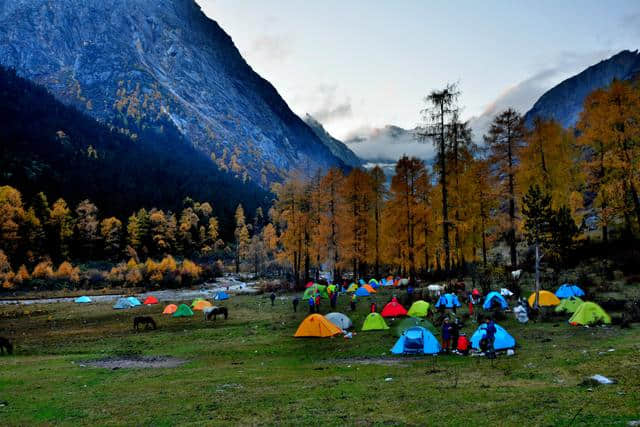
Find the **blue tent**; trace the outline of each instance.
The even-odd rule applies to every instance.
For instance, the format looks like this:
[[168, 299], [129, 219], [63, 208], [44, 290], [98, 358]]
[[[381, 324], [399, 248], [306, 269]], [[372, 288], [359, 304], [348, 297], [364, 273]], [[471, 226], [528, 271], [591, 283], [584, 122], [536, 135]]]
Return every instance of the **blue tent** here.
[[500, 306], [500, 309], [504, 310], [508, 308], [508, 304], [504, 297], [498, 292], [492, 291], [486, 296], [483, 306], [483, 310], [489, 310], [496, 306]]
[[370, 296], [370, 294], [364, 287], [360, 287], [355, 291], [355, 295], [360, 297], [369, 296]]
[[439, 343], [432, 333], [424, 327], [416, 326], [405, 330], [391, 350], [391, 354], [438, 354], [440, 351], [440, 345]]
[[564, 284], [559, 287], [555, 294], [558, 298], [581, 297], [585, 295], [584, 291], [576, 285]]
[[[494, 344], [494, 350], [504, 350], [509, 349], [515, 347], [516, 343], [515, 339], [503, 328], [499, 325], [495, 324], [496, 331], [495, 335]], [[471, 344], [472, 348], [476, 349], [480, 349], [480, 342], [484, 337], [486, 333], [486, 324], [482, 324], [474, 333], [471, 338]]]
[[443, 307], [451, 309], [452, 308], [461, 306], [461, 304], [458, 299], [458, 298], [455, 294], [447, 293], [449, 294], [445, 294], [441, 295], [435, 306], [437, 308]]
[[83, 296], [76, 298], [74, 301], [77, 303], [91, 303], [92, 301], [89, 297], [85, 296]]
[[227, 293], [223, 291], [218, 291], [214, 298], [216, 301], [226, 300], [230, 298], [228, 294]]
[[136, 297], [130, 296], [132, 297], [128, 297], [127, 299], [130, 303], [132, 307], [138, 306], [142, 304], [141, 303]]
[[123, 309], [132, 308], [133, 306], [131, 302], [126, 298], [119, 298], [116, 303], [113, 307], [115, 309]]

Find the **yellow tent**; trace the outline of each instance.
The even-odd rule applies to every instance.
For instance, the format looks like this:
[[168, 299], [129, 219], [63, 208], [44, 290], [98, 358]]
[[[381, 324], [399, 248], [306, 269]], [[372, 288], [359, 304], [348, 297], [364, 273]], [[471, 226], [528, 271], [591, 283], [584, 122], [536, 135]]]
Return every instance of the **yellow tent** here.
[[361, 287], [365, 288], [369, 293], [376, 293], [376, 291], [373, 287], [368, 284], [366, 284]]
[[354, 283], [350, 283], [352, 284], [348, 287], [347, 292], [354, 292], [358, 289], [358, 285]]
[[212, 307], [212, 304], [209, 302], [205, 300], [200, 300], [193, 306], [193, 310], [198, 310], [202, 311], [205, 308]]
[[170, 304], [166, 306], [163, 312], [163, 314], [172, 314], [176, 312], [177, 310], [177, 306], [174, 304]]
[[302, 321], [293, 337], [329, 337], [343, 333], [337, 326], [320, 314], [311, 314]]
[[[539, 294], [539, 307], [550, 306], [555, 306], [561, 303], [554, 293], [548, 291], [542, 290]], [[531, 307], [533, 307], [535, 302], [536, 294], [537, 293], [533, 292], [528, 299], [528, 302]]]

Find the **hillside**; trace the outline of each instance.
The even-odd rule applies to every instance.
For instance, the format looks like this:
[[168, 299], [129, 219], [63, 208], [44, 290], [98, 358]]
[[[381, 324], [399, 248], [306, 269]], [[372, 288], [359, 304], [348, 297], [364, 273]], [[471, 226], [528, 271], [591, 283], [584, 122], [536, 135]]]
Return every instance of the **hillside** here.
[[332, 136], [325, 130], [324, 126], [313, 117], [308, 114], [305, 117], [305, 123], [311, 128], [321, 141], [323, 141], [324, 145], [328, 147], [334, 155], [340, 159], [347, 165], [351, 167], [358, 167], [362, 165], [363, 161], [347, 146], [342, 142]]
[[194, 0], [57, 0], [14, 0], [0, 2], [0, 64], [16, 69], [20, 75], [46, 87], [60, 100], [106, 123], [118, 122], [136, 135], [169, 120], [186, 140], [225, 170], [229, 170], [239, 177], [252, 180], [266, 187], [273, 181], [283, 178], [288, 172], [305, 164], [317, 169], [343, 165], [301, 119], [292, 112], [273, 86], [254, 72], [242, 57], [232, 40], [216, 22], [206, 17]]
[[0, 67], [0, 116], [4, 122], [0, 129], [0, 185], [11, 185], [19, 189], [27, 199], [41, 191], [45, 192], [51, 201], [62, 197], [72, 204], [87, 198], [97, 204], [103, 214], [125, 217], [141, 207], [155, 207], [177, 210], [185, 197], [212, 202], [214, 212], [221, 220], [223, 232], [231, 219], [235, 208], [240, 202], [252, 213], [258, 205], [268, 203], [267, 194], [256, 185], [242, 182], [229, 173], [221, 172], [207, 157], [184, 142], [179, 132], [168, 122], [157, 128], [147, 127], [135, 140], [125, 133], [97, 122], [88, 116], [59, 102], [43, 88], [17, 76], [14, 72]]

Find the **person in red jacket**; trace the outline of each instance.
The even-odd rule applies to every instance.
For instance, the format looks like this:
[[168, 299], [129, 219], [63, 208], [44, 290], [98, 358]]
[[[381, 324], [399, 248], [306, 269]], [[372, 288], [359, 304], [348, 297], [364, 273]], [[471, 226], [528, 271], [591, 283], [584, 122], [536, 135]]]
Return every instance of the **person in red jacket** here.
[[460, 354], [464, 355], [468, 355], [470, 347], [470, 343], [468, 339], [467, 338], [465, 333], [461, 333], [458, 339], [456, 349]]

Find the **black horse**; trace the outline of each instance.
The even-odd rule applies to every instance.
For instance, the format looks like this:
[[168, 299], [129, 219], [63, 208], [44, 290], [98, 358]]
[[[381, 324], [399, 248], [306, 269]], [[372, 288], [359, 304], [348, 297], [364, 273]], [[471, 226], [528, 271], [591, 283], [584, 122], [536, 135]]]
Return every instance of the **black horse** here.
[[148, 316], [138, 316], [134, 318], [134, 327], [136, 331], [138, 331], [141, 324], [145, 324], [145, 329], [152, 328], [153, 330], [157, 329], [156, 323], [152, 317]]
[[6, 338], [2, 337], [0, 337], [0, 354], [4, 355], [5, 349], [9, 355], [13, 353], [13, 346], [11, 342]]
[[214, 321], [215, 320], [216, 320], [217, 315], [223, 315], [225, 319], [225, 321], [228, 317], [228, 309], [225, 307], [220, 307], [212, 306], [214, 307], [209, 307], [204, 310], [205, 321], [206, 320], [211, 320], [212, 316]]

